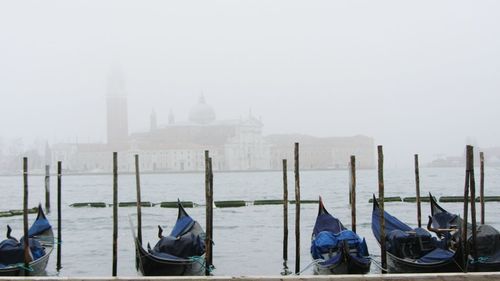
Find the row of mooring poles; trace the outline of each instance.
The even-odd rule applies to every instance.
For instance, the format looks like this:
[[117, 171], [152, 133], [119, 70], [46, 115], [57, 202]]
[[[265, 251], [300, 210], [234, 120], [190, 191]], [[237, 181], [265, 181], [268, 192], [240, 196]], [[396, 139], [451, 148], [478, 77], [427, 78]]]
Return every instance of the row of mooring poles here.
[[[29, 264], [32, 260], [29, 244], [28, 231], [29, 231], [28, 224], [28, 198], [29, 194], [28, 185], [28, 158], [23, 156], [23, 233], [25, 238], [24, 241], [24, 258], [25, 268], [29, 268]], [[60, 160], [57, 163], [57, 254], [56, 269], [58, 272], [62, 268], [61, 264], [62, 238], [62, 216], [61, 203], [62, 169], [62, 164]], [[50, 210], [50, 166], [46, 164], [45, 169], [45, 207], [48, 214]], [[28, 276], [30, 271], [24, 270], [25, 275]]]
[[[295, 274], [300, 274], [300, 203], [300, 185], [299, 162], [299, 143], [294, 143], [294, 166], [295, 188], [295, 270]], [[283, 232], [283, 262], [284, 270], [281, 275], [288, 275], [289, 273], [287, 264], [288, 256], [288, 191], [287, 168], [287, 159], [282, 159], [283, 167], [283, 225], [284, 223]]]

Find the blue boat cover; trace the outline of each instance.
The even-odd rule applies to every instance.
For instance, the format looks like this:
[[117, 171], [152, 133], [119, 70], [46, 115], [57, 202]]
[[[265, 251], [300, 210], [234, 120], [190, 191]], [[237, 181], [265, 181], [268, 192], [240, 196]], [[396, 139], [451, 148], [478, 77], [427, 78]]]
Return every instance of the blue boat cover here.
[[349, 230], [345, 230], [338, 233], [334, 233], [329, 231], [323, 231], [316, 235], [311, 244], [311, 253], [314, 259], [321, 259], [323, 254], [332, 251], [336, 251], [346, 240], [350, 248], [358, 248], [358, 252], [361, 252], [361, 255], [366, 256], [368, 255], [367, 251], [366, 242], [362, 239], [355, 233]]
[[38, 217], [29, 229], [28, 234], [29, 237], [32, 238], [35, 236], [39, 235], [48, 230], [52, 227], [44, 215]]
[[[390, 236], [388, 235], [395, 230], [398, 230], [402, 232], [409, 231], [413, 229], [395, 217], [384, 211], [385, 229], [386, 236]], [[380, 236], [381, 230], [380, 221], [381, 211], [378, 207], [373, 209], [372, 216], [372, 231], [378, 242], [380, 242]], [[397, 235], [398, 231], [393, 234]]]
[[169, 236], [171, 236], [176, 237], [181, 235], [188, 231], [192, 227], [195, 222], [190, 216], [183, 216], [176, 221], [176, 223]]
[[317, 235], [319, 233], [323, 231], [329, 231], [334, 233], [338, 233], [346, 229], [340, 221], [336, 218], [331, 215], [327, 212], [323, 212], [318, 215], [316, 221], [313, 231], [313, 235]]
[[[4, 267], [15, 264], [24, 263], [24, 241], [22, 240], [19, 242], [13, 239], [7, 239], [0, 242], [0, 264]], [[45, 255], [45, 250], [38, 240], [34, 239], [29, 239], [31, 253], [34, 261]]]
[[170, 235], [162, 237], [157, 243], [153, 249], [148, 249], [150, 253], [160, 258], [174, 260], [186, 259], [186, 258], [194, 256], [201, 256], [205, 251], [205, 235], [200, 225], [187, 214], [179, 202], [179, 214], [176, 223], [171, 231]]
[[435, 263], [442, 262], [444, 261], [453, 259], [454, 253], [448, 250], [443, 249], [439, 248], [437, 248], [418, 259], [417, 260], [418, 263]]

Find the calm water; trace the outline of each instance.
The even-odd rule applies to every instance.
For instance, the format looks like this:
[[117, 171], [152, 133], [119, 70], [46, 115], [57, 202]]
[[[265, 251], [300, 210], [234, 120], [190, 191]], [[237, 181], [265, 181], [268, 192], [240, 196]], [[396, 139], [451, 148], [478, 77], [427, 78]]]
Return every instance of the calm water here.
[[[110, 276], [112, 257], [112, 208], [70, 208], [70, 203], [92, 201], [112, 202], [112, 177], [108, 175], [93, 176], [63, 176], [63, 243], [61, 276]], [[214, 209], [214, 262], [216, 269], [213, 275], [278, 275], [282, 270], [282, 205], [270, 206], [249, 206], [240, 208]], [[214, 200], [235, 200], [282, 199], [282, 172], [256, 172], [252, 173], [215, 173], [214, 178]], [[340, 218], [346, 226], [350, 228], [350, 211], [348, 203], [348, 171], [305, 171], [301, 174], [301, 199], [317, 199], [321, 194], [329, 212]], [[157, 174], [141, 175], [142, 200], [154, 202], [182, 200], [204, 203], [204, 174]], [[367, 200], [378, 190], [376, 170], [358, 170], [357, 186], [358, 233], [366, 238], [371, 254], [377, 258], [380, 250], [372, 235], [370, 225], [372, 207]], [[421, 195], [431, 192], [437, 196], [463, 194], [464, 169], [448, 168], [422, 168], [421, 173]], [[118, 276], [137, 276], [134, 264], [133, 240], [127, 216], [135, 214], [136, 208], [119, 208]], [[176, 219], [176, 209], [153, 207], [143, 209], [143, 240], [155, 245], [158, 224], [162, 225], [168, 233], [171, 229]], [[414, 196], [414, 175], [412, 168], [404, 170], [385, 170], [386, 196]], [[22, 176], [16, 177], [0, 177], [1, 210], [22, 209]], [[309, 251], [310, 237], [317, 211], [317, 205], [302, 205], [301, 212], [301, 268], [306, 268], [311, 262]], [[410, 203], [386, 203], [386, 210], [413, 226], [416, 226], [416, 206]], [[119, 175], [119, 201], [135, 201], [135, 177], [131, 175]], [[44, 201], [43, 176], [31, 176], [29, 180], [30, 190], [30, 207]], [[500, 195], [500, 168], [486, 169], [486, 195]], [[289, 267], [293, 271], [295, 262], [294, 235], [295, 208], [289, 206]], [[22, 216], [0, 218], [1, 231], [5, 231], [8, 223], [14, 228], [13, 236], [20, 237], [22, 229]], [[486, 209], [486, 221], [500, 229], [499, 203], [488, 203]], [[55, 177], [51, 177], [51, 198], [53, 210], [48, 216], [53, 225], [57, 225]], [[204, 206], [187, 211], [204, 226]], [[55, 269], [56, 255], [54, 251], [47, 269], [49, 275], [58, 275]], [[460, 212], [462, 205], [458, 203], [448, 203], [443, 206], [451, 212]], [[289, 198], [294, 199], [293, 173], [289, 172]], [[430, 211], [427, 203], [422, 206], [423, 225], [427, 222], [426, 218]], [[372, 265], [372, 272], [378, 272], [377, 268]], [[34, 220], [35, 216], [30, 216], [30, 222]], [[304, 274], [312, 273], [310, 268]]]

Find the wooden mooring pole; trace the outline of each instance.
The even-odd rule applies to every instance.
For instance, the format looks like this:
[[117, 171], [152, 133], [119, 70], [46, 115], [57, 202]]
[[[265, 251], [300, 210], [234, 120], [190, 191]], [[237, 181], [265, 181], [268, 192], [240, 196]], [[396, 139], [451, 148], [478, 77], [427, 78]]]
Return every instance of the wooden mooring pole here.
[[477, 253], [477, 229], [476, 218], [475, 189], [475, 185], [474, 162], [474, 154], [472, 146], [467, 146], [467, 153], [471, 163], [469, 168], [470, 168], [469, 175], [470, 173], [470, 192], [471, 212], [472, 234], [472, 256], [475, 262], [478, 258]]
[[24, 156], [23, 161], [23, 215], [24, 237], [24, 265], [25, 267], [24, 272], [25, 276], [29, 276], [29, 272], [27, 269], [29, 268], [29, 264], [32, 260], [30, 248], [29, 244], [28, 231], [28, 158]]
[[[135, 161], [135, 167], [136, 185], [136, 189], [137, 211], [137, 238], [142, 248], [142, 226], [141, 199], [140, 177], [139, 162], [139, 155], [135, 153], [134, 157]], [[139, 269], [139, 262], [140, 262], [138, 257], [137, 248], [136, 249], [136, 257], [135, 262], [136, 270]], [[134, 243], [135, 245], [135, 240]]]
[[284, 270], [281, 275], [287, 275], [290, 273], [288, 270], [287, 262], [288, 258], [288, 192], [287, 169], [287, 160], [283, 158], [282, 162], [283, 168], [283, 264]]
[[117, 276], [117, 248], [118, 228], [118, 190], [118, 169], [117, 156], [117, 152], [113, 152], [113, 238], [112, 261], [112, 276], [115, 277]]
[[286, 262], [288, 258], [288, 194], [287, 173], [287, 160], [283, 158], [283, 216], [284, 220], [283, 223], [284, 227], [283, 238], [283, 260]]
[[137, 217], [138, 221], [137, 232], [137, 238], [141, 245], [142, 245], [142, 225], [141, 200], [141, 195], [140, 178], [139, 159], [139, 155], [135, 154], [135, 166], [136, 186], [137, 206]]
[[62, 187], [61, 189], [62, 183], [62, 165], [61, 161], [57, 161], [57, 205], [58, 213], [57, 211], [58, 223], [57, 221], [58, 226], [57, 235], [58, 239], [57, 244], [57, 260], [56, 269], [58, 272], [62, 268], [61, 264], [62, 239], [62, 214], [61, 205], [62, 193], [61, 195]]
[[297, 275], [300, 271], [300, 187], [299, 164], [299, 143], [295, 143], [294, 148], [294, 162], [295, 184], [295, 196], [296, 204], [295, 209], [296, 207], [295, 226], [295, 237], [296, 243], [295, 248], [295, 272]]
[[211, 196], [212, 192], [211, 191], [210, 179], [211, 175], [211, 161], [209, 156], [209, 152], [207, 149], [205, 152], [205, 191], [206, 213], [206, 228], [205, 251], [205, 275], [208, 276], [210, 275], [211, 265], [211, 259], [210, 261], [212, 247], [211, 226], [211, 218], [210, 218], [213, 207], [213, 200]]
[[381, 267], [382, 265], [381, 273], [386, 273], [387, 267], [386, 242], [385, 244], [385, 226], [384, 203], [384, 186], [383, 165], [384, 161], [383, 152], [383, 148], [380, 144], [378, 147], [378, 178], [379, 196], [378, 201], [379, 199], [380, 213], [381, 211], [380, 218], [381, 231], [380, 236], [381, 258]]
[[469, 254], [467, 238], [467, 232], [468, 210], [468, 197], [469, 193], [470, 175], [470, 157], [468, 153], [468, 149], [467, 147], [466, 160], [466, 171], [464, 191], [464, 199], [463, 216], [461, 237], [462, 249], [462, 260], [463, 272], [468, 272], [468, 254]]
[[350, 159], [350, 195], [351, 215], [351, 219], [352, 231], [356, 233], [356, 163], [355, 156], [351, 154]]
[[210, 170], [209, 178], [210, 192], [209, 196], [210, 200], [210, 208], [209, 206], [210, 213], [209, 211], [210, 226], [209, 230], [210, 236], [210, 250], [208, 254], [209, 261], [209, 265], [211, 269], [213, 265], [213, 208], [214, 204], [213, 195], [213, 160], [211, 156], [209, 159], [209, 172]]
[[485, 223], [485, 211], [484, 192], [484, 153], [482, 152], [480, 152], [480, 195], [481, 215], [481, 224], [484, 225]]
[[50, 167], [49, 165], [45, 165], [45, 208], [47, 213], [51, 212], [50, 211]]
[[419, 165], [418, 154], [416, 154], [414, 155], [415, 169], [415, 176], [416, 190], [416, 194], [417, 214], [417, 218], [418, 226], [420, 229], [421, 225], [421, 207], [420, 192], [420, 188], [419, 169]]

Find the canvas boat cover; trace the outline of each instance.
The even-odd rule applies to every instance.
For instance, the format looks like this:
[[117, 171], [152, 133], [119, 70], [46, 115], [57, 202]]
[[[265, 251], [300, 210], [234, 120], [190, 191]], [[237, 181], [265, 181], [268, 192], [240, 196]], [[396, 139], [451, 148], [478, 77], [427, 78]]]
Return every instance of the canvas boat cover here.
[[180, 205], [179, 207], [179, 216], [170, 234], [161, 238], [154, 247], [153, 249], [148, 249], [150, 253], [156, 256], [168, 259], [184, 259], [190, 257], [203, 255], [205, 251], [205, 234], [199, 223], [192, 219]]
[[[14, 265], [24, 263], [24, 236], [18, 241], [14, 238], [11, 237], [0, 242], [0, 268], [3, 268]], [[28, 231], [30, 250], [34, 261], [40, 258], [45, 255], [45, 248], [41, 244], [35, 237], [50, 229], [51, 226], [41, 208], [39, 205], [39, 210], [37, 218]]]
[[[313, 231], [311, 246], [311, 254], [314, 259], [324, 259], [322, 254], [338, 252], [329, 259], [319, 263], [324, 266], [335, 264], [341, 262], [344, 254], [341, 247], [349, 247], [346, 252], [352, 252], [351, 257], [362, 263], [370, 263], [369, 259], [363, 258], [369, 255], [365, 239], [363, 239], [354, 232], [345, 228], [339, 220], [328, 213], [322, 204], [321, 199], [320, 200], [320, 209]], [[355, 251], [350, 251], [351, 249]]]
[[[448, 261], [453, 258], [454, 253], [448, 250], [444, 244], [435, 237], [432, 237], [428, 231], [422, 228], [412, 228], [395, 217], [384, 211], [384, 215], [387, 251], [400, 258], [408, 258], [413, 260], [418, 263], [431, 263]], [[378, 205], [374, 200], [374, 206], [372, 214], [372, 230], [375, 237], [380, 242], [381, 227], [380, 222], [381, 211], [378, 207]]]

